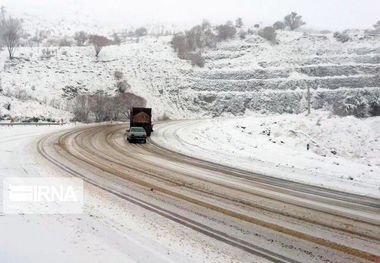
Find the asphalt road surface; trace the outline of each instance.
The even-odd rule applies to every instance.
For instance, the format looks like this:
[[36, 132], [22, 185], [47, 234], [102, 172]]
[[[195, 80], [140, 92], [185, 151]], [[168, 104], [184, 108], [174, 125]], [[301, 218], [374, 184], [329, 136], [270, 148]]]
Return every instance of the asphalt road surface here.
[[148, 144], [130, 144], [125, 141], [124, 134], [128, 126], [124, 124], [104, 124], [84, 126], [52, 134], [41, 139], [38, 144], [38, 152], [59, 168], [123, 199], [133, 203], [170, 220], [242, 251], [247, 254], [247, 262], [251, 262], [249, 256], [275, 262], [380, 262], [380, 200], [321, 188], [247, 172], [175, 153], [153, 144], [148, 140]]

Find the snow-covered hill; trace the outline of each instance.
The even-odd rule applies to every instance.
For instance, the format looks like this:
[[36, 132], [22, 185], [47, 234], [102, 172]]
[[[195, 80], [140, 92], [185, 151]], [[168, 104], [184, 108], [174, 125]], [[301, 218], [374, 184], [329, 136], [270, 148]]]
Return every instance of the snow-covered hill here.
[[[345, 43], [338, 42], [331, 34], [307, 33], [283, 31], [278, 33], [278, 44], [273, 45], [256, 34], [248, 35], [246, 39], [236, 39], [219, 43], [216, 48], [203, 50], [203, 55], [207, 61], [204, 68], [192, 67], [189, 62], [178, 58], [170, 45], [171, 37], [143, 37], [138, 42], [132, 38], [119, 46], [111, 46], [104, 48], [99, 59], [95, 58], [92, 47], [46, 47], [20, 48], [15, 55], [19, 58], [4, 63], [4, 70], [0, 74], [2, 91], [0, 95], [1, 106], [8, 103], [12, 104], [10, 112], [2, 106], [0, 115], [27, 116], [43, 115], [47, 117], [67, 118], [67, 101], [77, 94], [84, 93], [93, 93], [100, 89], [112, 95], [116, 91], [114, 71], [124, 72], [124, 78], [131, 86], [131, 91], [146, 98], [149, 106], [154, 107], [155, 116], [159, 117], [165, 113], [172, 118], [187, 118], [208, 117], [224, 115], [242, 115], [248, 110], [263, 112], [298, 113], [306, 110], [306, 89], [311, 88], [312, 108], [330, 110], [343, 114], [352, 114], [365, 108], [367, 112], [380, 103], [380, 37], [364, 35], [364, 31], [349, 31], [352, 40]], [[24, 104], [28, 104], [28, 111], [20, 110], [26, 108]], [[46, 56], [47, 49], [51, 55]], [[49, 112], [47, 116], [42, 110]]]
[[340, 117], [324, 111], [314, 111], [310, 115], [302, 114], [258, 114], [252, 113], [247, 117], [207, 119], [201, 120], [188, 120], [156, 124], [155, 132], [152, 137], [153, 142], [180, 153], [249, 171], [294, 181], [365, 195], [380, 197], [380, 136], [378, 132], [380, 128], [380, 117], [374, 117], [363, 119], [359, 119], [352, 116]]
[[255, 34], [244, 41], [236, 40], [220, 44], [216, 50], [210, 50], [205, 53], [207, 63], [205, 70], [197, 70], [193, 72], [191, 82], [182, 88], [188, 94], [191, 99], [195, 99], [198, 103], [192, 110], [204, 110], [212, 108], [215, 115], [228, 111], [242, 114], [247, 108], [254, 111], [284, 112], [295, 113], [304, 111], [306, 107], [306, 88], [310, 87], [312, 94], [312, 107], [330, 109], [336, 103], [347, 103], [349, 97], [359, 97], [366, 101], [379, 101], [380, 73], [380, 38], [364, 39], [361, 32], [353, 31], [352, 35], [355, 40], [351, 42], [342, 43], [335, 40], [331, 34], [306, 34], [295, 32], [279, 32], [279, 45], [272, 45]]

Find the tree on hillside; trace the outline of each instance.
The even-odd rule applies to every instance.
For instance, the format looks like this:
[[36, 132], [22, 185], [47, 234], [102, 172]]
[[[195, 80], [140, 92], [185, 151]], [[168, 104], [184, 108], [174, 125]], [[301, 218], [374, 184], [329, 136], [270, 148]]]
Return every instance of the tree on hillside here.
[[187, 43], [186, 36], [182, 33], [178, 33], [173, 36], [172, 42], [171, 42], [175, 52], [177, 52], [179, 58], [184, 59], [187, 52]]
[[99, 54], [103, 48], [104, 47], [110, 45], [111, 41], [107, 38], [103, 36], [97, 35], [91, 35], [89, 38], [90, 43], [94, 46], [95, 54], [95, 55], [97, 58]]
[[280, 21], [278, 21], [273, 24], [273, 28], [276, 30], [282, 30], [286, 28], [284, 27], [286, 27], [284, 23]]
[[135, 34], [137, 37], [141, 37], [147, 35], [148, 32], [146, 28], [145, 27], [141, 27], [135, 30]]
[[116, 45], [120, 45], [122, 40], [121, 39], [117, 33], [113, 33], [112, 37], [113, 39], [113, 43]]
[[74, 115], [74, 119], [75, 121], [84, 122], [88, 122], [89, 115], [90, 111], [89, 100], [87, 95], [79, 95], [75, 97], [75, 98], [72, 105], [73, 109], [72, 110]]
[[76, 41], [78, 46], [83, 46], [86, 42], [88, 39], [88, 34], [86, 32], [82, 31], [78, 32], [76, 32], [74, 36], [74, 40]]
[[5, 13], [2, 9], [0, 21], [0, 38], [1, 42], [5, 45], [8, 51], [10, 60], [11, 59], [13, 59], [15, 50], [17, 47], [19, 43], [22, 33], [22, 25], [20, 20], [12, 17], [6, 17]]
[[225, 25], [220, 25], [217, 27], [218, 37], [221, 41], [226, 40], [234, 37], [236, 33], [237, 32], [235, 27], [234, 26], [227, 22]]
[[302, 16], [298, 15], [296, 12], [292, 12], [292, 13], [286, 16], [285, 16], [284, 20], [284, 24], [289, 27], [292, 31], [300, 27], [301, 26], [307, 24], [302, 20]]
[[376, 33], [380, 33], [380, 20], [378, 21], [377, 22], [374, 26], [375, 30]]
[[204, 19], [202, 22], [201, 26], [203, 30], [207, 30], [211, 28], [211, 24], [208, 20]]
[[132, 93], [126, 92], [128, 93], [120, 94], [114, 98], [114, 105], [115, 115], [116, 115], [120, 118], [128, 119], [130, 116], [130, 111], [132, 107], [145, 107], [147, 103], [147, 101], [142, 97], [136, 95]]
[[241, 28], [243, 26], [243, 22], [242, 17], [241, 19], [240, 17], [236, 19], [235, 25], [237, 28]]
[[276, 40], [276, 33], [274, 28], [269, 26], [270, 27], [265, 27], [265, 28], [259, 31], [259, 35], [264, 38], [272, 42], [273, 44]]

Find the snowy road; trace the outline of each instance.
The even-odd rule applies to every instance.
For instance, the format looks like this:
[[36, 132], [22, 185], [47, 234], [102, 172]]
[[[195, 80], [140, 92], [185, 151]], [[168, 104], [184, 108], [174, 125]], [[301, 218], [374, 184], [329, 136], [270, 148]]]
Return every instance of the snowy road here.
[[[182, 236], [181, 241], [187, 243], [189, 238], [201, 234], [212, 251], [219, 251], [223, 257], [240, 261], [251, 262], [253, 258], [274, 261], [318, 262], [324, 260], [335, 262], [359, 262], [365, 259], [375, 261], [380, 259], [378, 253], [380, 245], [380, 224], [378, 200], [330, 190], [324, 191], [318, 187], [306, 186], [274, 178], [264, 177], [195, 159], [167, 151], [152, 144], [138, 145], [125, 143], [123, 136], [126, 125], [108, 125], [91, 126], [51, 135], [39, 141], [39, 150], [41, 154], [67, 172], [83, 178], [88, 182], [121, 199], [139, 206], [151, 214], [151, 218], [163, 220], [175, 225], [175, 228], [190, 231], [192, 235]], [[178, 248], [176, 252], [183, 255], [183, 248]], [[229, 253], [224, 253], [227, 246]]]
[[[3, 129], [8, 134], [1, 139], [1, 177], [12, 176], [76, 176], [85, 179], [85, 212], [79, 215], [32, 215], [0, 215], [0, 262], [24, 262], [26, 258], [33, 262], [64, 262], [75, 257], [77, 263], [89, 259], [95, 262], [153, 262], [317, 262], [363, 262], [380, 260], [380, 212], [378, 200], [320, 188], [298, 184], [275, 178], [265, 177], [188, 157], [163, 149], [151, 143], [144, 145], [124, 143], [123, 134], [127, 125], [115, 124], [79, 126], [73, 129], [51, 128], [30, 128], [16, 132]], [[47, 136], [42, 134], [55, 131]]]
[[[203, 262], [244, 261], [249, 262], [249, 254], [222, 244], [195, 231], [181, 227], [171, 220], [161, 217], [157, 217], [156, 214], [90, 184], [85, 183], [84, 195], [85, 205], [83, 214], [65, 215], [27, 215], [23, 214], [15, 215], [9, 215], [2, 213], [2, 202], [0, 202], [0, 262], [114, 262]], [[74, 127], [0, 127], [0, 181], [7, 177], [63, 177], [72, 176], [64, 170], [58, 169], [39, 154], [37, 144], [39, 139], [53, 132], [66, 133]], [[267, 262], [258, 258], [258, 261]], [[92, 172], [86, 171], [87, 175]]]

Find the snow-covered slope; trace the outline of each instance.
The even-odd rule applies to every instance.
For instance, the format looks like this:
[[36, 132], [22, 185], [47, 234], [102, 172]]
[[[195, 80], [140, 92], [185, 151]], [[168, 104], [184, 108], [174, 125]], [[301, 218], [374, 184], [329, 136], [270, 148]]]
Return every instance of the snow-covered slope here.
[[[46, 47], [20, 48], [15, 55], [19, 58], [4, 63], [4, 70], [0, 74], [2, 92], [0, 96], [28, 98], [37, 101], [44, 107], [48, 106], [62, 110], [68, 110], [66, 102], [78, 93], [92, 93], [100, 89], [112, 95], [115, 91], [114, 71], [123, 71], [125, 80], [131, 85], [131, 91], [146, 98], [149, 106], [154, 107], [155, 116], [159, 117], [165, 113], [172, 118], [190, 118], [220, 116], [224, 114], [243, 115], [247, 109], [260, 112], [295, 113], [303, 112], [306, 108], [306, 89], [311, 88], [312, 108], [332, 110], [341, 114], [354, 114], [357, 107], [369, 107], [380, 104], [380, 37], [368, 36], [362, 31], [349, 31], [352, 40], [345, 43], [338, 42], [331, 34], [306, 33], [282, 31], [278, 33], [278, 44], [274, 45], [255, 34], [248, 35], [244, 40], [236, 39], [219, 43], [216, 48], [203, 50], [203, 55], [207, 61], [204, 68], [192, 67], [189, 62], [178, 58], [170, 45], [171, 37], [142, 37], [138, 42], [133, 37], [119, 46], [111, 46], [104, 48], [99, 59], [95, 59], [92, 47]], [[14, 111], [6, 114], [18, 115], [18, 103], [14, 102]], [[48, 48], [51, 56], [43, 56]]]
[[214, 114], [218, 115], [225, 111], [241, 114], [247, 109], [259, 111], [298, 113], [306, 110], [306, 88], [311, 88], [312, 107], [331, 109], [334, 103], [345, 103], [345, 98], [358, 96], [364, 100], [378, 101], [380, 92], [380, 38], [361, 39], [363, 32], [354, 31], [351, 36], [355, 39], [351, 42], [341, 43], [335, 40], [331, 34], [324, 35], [318, 34], [304, 34], [297, 32], [280, 32], [278, 37], [279, 45], [272, 45], [256, 35], [249, 36], [245, 41], [237, 40], [221, 43], [216, 50], [210, 50], [205, 53], [207, 63], [205, 69], [192, 72], [191, 82], [182, 88], [185, 99], [197, 101], [192, 110], [197, 111], [212, 109]]
[[266, 115], [254, 114], [248, 117], [239, 117], [231, 119], [221, 118], [202, 120], [182, 121], [157, 124], [151, 140], [157, 143], [178, 152], [219, 163], [267, 175], [344, 191], [380, 197], [380, 136], [378, 132], [380, 128], [380, 117], [373, 117], [362, 120], [351, 116], [345, 117], [337, 117], [327, 112], [317, 111], [308, 116], [303, 114], [276, 114]]

